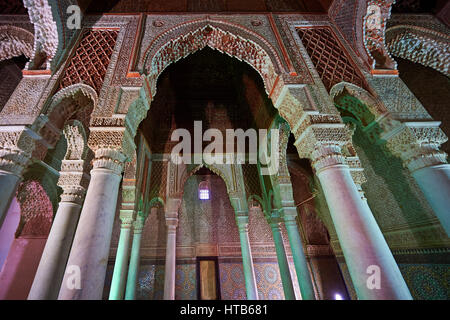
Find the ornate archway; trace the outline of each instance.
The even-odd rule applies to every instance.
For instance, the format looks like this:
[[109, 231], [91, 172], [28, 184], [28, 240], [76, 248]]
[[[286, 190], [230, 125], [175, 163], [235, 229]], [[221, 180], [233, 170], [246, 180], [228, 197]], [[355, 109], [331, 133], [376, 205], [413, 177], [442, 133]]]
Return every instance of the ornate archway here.
[[389, 51], [392, 55], [412, 61], [434, 69], [449, 77], [450, 73], [449, 67], [450, 65], [450, 51], [448, 44], [450, 40], [449, 36], [440, 32], [417, 26], [401, 25], [397, 25], [386, 30], [386, 44]]
[[0, 26], [0, 61], [23, 55], [27, 58], [31, 58], [33, 54], [33, 50], [34, 36], [29, 31], [13, 26]]

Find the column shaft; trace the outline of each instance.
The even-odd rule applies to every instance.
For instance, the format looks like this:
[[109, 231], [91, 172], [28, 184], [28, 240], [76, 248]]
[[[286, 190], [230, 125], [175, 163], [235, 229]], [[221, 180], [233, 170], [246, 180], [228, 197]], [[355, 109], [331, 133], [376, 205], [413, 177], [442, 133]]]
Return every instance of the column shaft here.
[[109, 297], [110, 300], [122, 300], [124, 296], [125, 285], [126, 281], [127, 272], [127, 268], [129, 253], [129, 248], [131, 229], [132, 218], [130, 219], [124, 218], [126, 219], [122, 219], [121, 229], [114, 268]]
[[277, 257], [283, 288], [286, 300], [295, 300], [295, 294], [293, 286], [288, 262], [284, 245], [282, 237], [280, 230], [280, 225], [277, 223], [272, 223], [271, 226]]
[[177, 224], [167, 224], [167, 241], [166, 254], [165, 271], [164, 294], [164, 300], [175, 300], [175, 283], [176, 261], [176, 232]]
[[96, 159], [94, 163], [94, 168], [91, 172], [91, 179], [77, 229], [64, 276], [58, 299], [79, 300], [100, 300], [102, 297], [111, 238], [119, 188], [125, 156], [116, 150], [106, 149], [98, 149], [96, 153]]
[[142, 233], [142, 228], [138, 228], [136, 224], [137, 220], [134, 225], [133, 238], [131, 253], [127, 279], [126, 286], [125, 300], [134, 300], [136, 292], [136, 287], [138, 276], [140, 260], [140, 248]]
[[[315, 300], [315, 295], [312, 281], [306, 258], [304, 252], [304, 250], [302, 242], [295, 219], [297, 212], [295, 207], [289, 208], [284, 207], [283, 209], [285, 212], [285, 223], [293, 258], [300, 290], [302, 298], [302, 300]], [[287, 214], [286, 215], [287, 211], [291, 211], [291, 215]]]
[[13, 198], [17, 190], [19, 183], [21, 179], [19, 176], [0, 170], [0, 228], [2, 224], [10, 205]]
[[[348, 166], [339, 163], [322, 167], [316, 171], [326, 198], [330, 212], [357, 295], [359, 299], [411, 299], [411, 295], [391, 252], [376, 222], [368, 205], [364, 203], [351, 176]], [[380, 288], [375, 288], [370, 284], [373, 268], [380, 270], [381, 284]]]
[[76, 203], [66, 202], [61, 202], [59, 206], [41, 258], [31, 289], [28, 296], [28, 300], [53, 300], [57, 299], [73, 239], [81, 210], [81, 205]]
[[439, 165], [425, 167], [412, 172], [412, 175], [415, 179], [442, 225], [448, 236], [450, 237], [450, 164], [441, 164]]
[[238, 223], [241, 247], [243, 266], [245, 281], [246, 288], [247, 300], [258, 300], [258, 294], [255, 274], [250, 245], [248, 234], [248, 224]]

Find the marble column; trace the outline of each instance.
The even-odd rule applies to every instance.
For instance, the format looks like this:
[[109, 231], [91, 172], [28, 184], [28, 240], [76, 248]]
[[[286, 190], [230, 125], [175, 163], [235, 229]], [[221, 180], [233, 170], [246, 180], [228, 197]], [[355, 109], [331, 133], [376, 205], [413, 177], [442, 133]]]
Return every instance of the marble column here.
[[440, 222], [448, 237], [450, 237], [450, 196], [450, 165], [447, 161], [447, 154], [440, 150], [440, 145], [446, 142], [448, 139], [444, 132], [439, 127], [441, 123], [438, 121], [426, 121], [424, 122], [404, 122], [399, 130], [395, 130], [385, 133], [382, 138], [387, 141], [386, 146], [393, 154], [402, 159], [404, 167], [408, 169], [422, 191], [424, 195]]
[[253, 261], [250, 244], [248, 232], [248, 215], [244, 216], [240, 216], [236, 217], [239, 232], [241, 247], [242, 259], [245, 281], [247, 300], [257, 300], [259, 299], [254, 268]]
[[447, 234], [450, 238], [450, 164], [442, 164], [433, 166], [426, 167], [413, 171], [412, 174], [416, 181], [422, 191]]
[[407, 166], [411, 173], [440, 222], [449, 237], [450, 237], [450, 165], [446, 161], [446, 154], [442, 152], [426, 150], [421, 156], [407, 160]]
[[176, 255], [176, 234], [178, 223], [178, 218], [166, 218], [167, 232], [166, 255], [165, 268], [164, 291], [164, 300], [175, 300], [175, 289]]
[[349, 168], [339, 146], [334, 144], [318, 144], [312, 153], [313, 166], [321, 184], [339, 240], [352, 281], [359, 299], [387, 299], [391, 300], [404, 299], [412, 299], [411, 295], [394, 258], [368, 205], [363, 201], [350, 173]]
[[295, 294], [294, 290], [290, 271], [282, 236], [280, 228], [280, 222], [271, 222], [270, 224], [274, 241], [277, 257], [280, 273], [281, 278], [285, 297], [286, 300], [295, 300]]
[[85, 164], [83, 160], [63, 160], [58, 184], [63, 190], [57, 212], [42, 255], [31, 289], [28, 296], [28, 300], [53, 300], [57, 299], [64, 273], [71, 246], [79, 218], [83, 201], [89, 182], [90, 177], [84, 171]]
[[24, 169], [28, 164], [30, 160], [30, 155], [20, 150], [16, 150], [0, 146], [0, 226], [1, 226], [11, 203], [11, 202], [15, 195], [18, 187], [21, 180]]
[[124, 162], [127, 158], [122, 153], [114, 149], [103, 148], [96, 150], [91, 173], [91, 179], [68, 261], [58, 299], [65, 300], [100, 300], [102, 297], [107, 265], [118, 194]]
[[139, 268], [140, 262], [140, 248], [143, 228], [145, 223], [145, 218], [139, 214], [133, 224], [133, 236], [131, 253], [127, 279], [126, 284], [125, 300], [135, 300], [136, 291], [136, 287], [138, 279]]
[[181, 197], [168, 197], [168, 200], [166, 202], [165, 213], [165, 217], [167, 229], [166, 255], [165, 268], [164, 291], [164, 300], [175, 300], [175, 283], [176, 261], [176, 235], [178, 223], [178, 211], [180, 207], [182, 201]]
[[302, 298], [302, 300], [315, 300], [315, 295], [312, 280], [304, 250], [303, 244], [301, 239], [296, 220], [297, 212], [296, 207], [283, 207], [283, 216], [291, 249], [300, 290]]
[[127, 273], [127, 269], [129, 254], [129, 248], [131, 231], [131, 227], [133, 223], [134, 217], [134, 212], [131, 210], [121, 210], [120, 213], [121, 227], [120, 231], [119, 242], [117, 250], [109, 297], [110, 300], [123, 300], [126, 282]]

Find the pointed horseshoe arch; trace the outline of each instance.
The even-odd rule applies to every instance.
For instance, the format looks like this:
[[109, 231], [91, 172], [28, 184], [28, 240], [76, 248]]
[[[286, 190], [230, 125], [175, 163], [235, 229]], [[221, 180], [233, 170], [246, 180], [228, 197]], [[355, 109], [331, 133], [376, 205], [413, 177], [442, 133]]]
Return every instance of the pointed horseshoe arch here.
[[[285, 71], [280, 58], [274, 48], [265, 40], [260, 36], [253, 32], [242, 27], [225, 22], [207, 19], [183, 24], [175, 27], [166, 31], [153, 40], [146, 50], [142, 61], [143, 71], [146, 77], [149, 92], [151, 97], [155, 96], [157, 80], [160, 74], [171, 64], [193, 53], [206, 47], [214, 49], [245, 62], [251, 66], [259, 73], [263, 80], [265, 89], [268, 95], [279, 80], [280, 74]], [[247, 35], [247, 39], [242, 38], [228, 29], [236, 30]]]
[[379, 101], [367, 91], [356, 85], [346, 82], [341, 82], [332, 87], [330, 91], [330, 96], [333, 101], [342, 93], [345, 91], [352, 96], [353, 96], [359, 100], [367, 106], [370, 112], [374, 115], [376, 119], [380, 117], [385, 116], [389, 111], [384, 107], [380, 101]]

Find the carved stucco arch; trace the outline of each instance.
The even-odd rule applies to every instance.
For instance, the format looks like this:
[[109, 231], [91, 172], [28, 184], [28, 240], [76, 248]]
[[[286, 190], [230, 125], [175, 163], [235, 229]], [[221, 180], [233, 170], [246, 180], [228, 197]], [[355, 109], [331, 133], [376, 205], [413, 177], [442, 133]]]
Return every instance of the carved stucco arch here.
[[[122, 150], [128, 157], [131, 150], [135, 147], [133, 141], [140, 123], [146, 116], [156, 92], [157, 79], [169, 65], [206, 47], [210, 47], [239, 60], [244, 61], [256, 70], [262, 78], [266, 92], [273, 101], [273, 105], [277, 108], [276, 100], [283, 90], [284, 85], [282, 74], [286, 73], [286, 69], [276, 51], [263, 37], [241, 26], [222, 21], [207, 19], [202, 19], [180, 25], [165, 31], [153, 40], [144, 52], [140, 63], [144, 79], [144, 85], [140, 92], [138, 98], [129, 106], [125, 120], [125, 131], [122, 142]], [[235, 34], [244, 34], [247, 38]]]
[[4, 60], [9, 59], [23, 55], [27, 58], [31, 58], [33, 54], [34, 36], [33, 34], [26, 30], [18, 27], [12, 26], [0, 26], [0, 61]]
[[42, 0], [38, 1], [34, 0], [24, 0], [24, 6], [27, 8], [29, 17], [31, 22], [34, 26], [34, 42], [32, 59], [29, 64], [29, 69], [35, 69], [40, 67], [42, 63], [46, 63], [45, 69], [50, 69], [50, 63], [56, 54], [58, 47], [58, 33], [55, 21], [54, 21], [51, 7], [47, 0]]
[[[342, 82], [333, 87], [330, 91], [330, 96], [334, 102], [343, 92], [359, 101], [359, 107], [363, 109], [358, 111], [370, 114], [372, 118], [367, 121], [366, 125], [362, 128], [373, 142], [378, 141], [383, 134], [387, 133], [400, 124], [398, 121], [394, 120], [392, 116], [379, 98], [374, 96], [367, 91], [353, 84]], [[358, 113], [357, 110], [348, 110], [358, 118], [358, 125], [362, 125], [364, 119], [358, 117]]]
[[[187, 167], [183, 170], [183, 174], [181, 176], [180, 183], [180, 187], [183, 188], [187, 180], [204, 166], [220, 177], [224, 182], [227, 188], [227, 191], [229, 195], [234, 192], [236, 192], [236, 191], [232, 182], [233, 181], [233, 177], [231, 177], [229, 173], [225, 172], [226, 171], [219, 167], [220, 165], [212, 165], [204, 164], [205, 163], [198, 165], [193, 168], [189, 168]], [[230, 166], [232, 165], [227, 165]]]
[[87, 108], [94, 108], [97, 104], [98, 99], [96, 91], [90, 86], [83, 84], [75, 84], [60, 90], [53, 96], [37, 121], [42, 124], [38, 132], [50, 146], [54, 146], [57, 141], [66, 121], [78, 111]]
[[67, 150], [64, 159], [67, 160], [85, 160], [87, 156], [89, 149], [87, 145], [87, 137], [85, 129], [83, 125], [80, 121], [76, 120], [71, 120], [64, 126], [63, 133], [66, 139], [67, 143]]
[[450, 47], [449, 49], [450, 36], [443, 33], [422, 27], [407, 25], [397, 25], [390, 28], [386, 31], [386, 44], [389, 51], [392, 55], [415, 62], [434, 69], [442, 73], [450, 78]]
[[365, 105], [367, 106], [369, 111], [374, 115], [375, 119], [385, 116], [388, 112], [388, 111], [379, 99], [375, 97], [366, 90], [360, 87], [350, 83], [346, 82], [341, 82], [332, 87], [330, 91], [330, 96], [333, 101], [341, 94], [345, 92], [361, 101]]
[[263, 80], [267, 95], [272, 90], [279, 76], [286, 71], [275, 49], [262, 37], [256, 33], [241, 26], [224, 21], [208, 19], [202, 19], [179, 25], [163, 32], [153, 40], [145, 51], [142, 60], [143, 70], [149, 85], [151, 96], [154, 96], [156, 92], [156, 83], [159, 76], [169, 65], [197, 51], [207, 47], [217, 50], [247, 63], [259, 73]]

